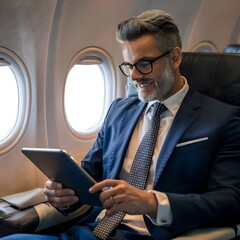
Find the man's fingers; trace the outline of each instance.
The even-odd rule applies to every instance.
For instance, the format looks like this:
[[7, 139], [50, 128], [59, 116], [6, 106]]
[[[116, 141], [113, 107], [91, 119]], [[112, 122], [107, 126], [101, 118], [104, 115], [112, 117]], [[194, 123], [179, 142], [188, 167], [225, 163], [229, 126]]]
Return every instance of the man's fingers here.
[[53, 206], [59, 208], [68, 207], [78, 202], [78, 198], [75, 196], [71, 196], [73, 197], [66, 196], [68, 197], [60, 197], [62, 198], [54, 197], [49, 200], [49, 201]]
[[126, 212], [124, 209], [122, 204], [116, 204], [112, 206], [113, 207], [108, 208], [105, 214], [106, 216], [110, 216], [116, 213], [121, 212]]
[[45, 183], [44, 192], [45, 194], [48, 202], [53, 206], [57, 208], [69, 207], [69, 206], [74, 204], [79, 201], [78, 197], [76, 195], [75, 197], [75, 192], [71, 189], [63, 188], [62, 184], [58, 182], [54, 182], [54, 181], [49, 180]]
[[68, 189], [52, 190], [45, 187], [44, 190], [45, 195], [47, 195], [49, 197], [59, 197], [70, 196], [74, 196], [75, 194], [75, 193], [72, 189]]
[[106, 179], [108, 180], [104, 180], [93, 185], [89, 190], [90, 193], [93, 193], [99, 191], [105, 190], [110, 188], [114, 188], [115, 186], [119, 185], [119, 183], [123, 182], [122, 180], [118, 180]]
[[49, 180], [47, 180], [45, 184], [45, 187], [51, 189], [57, 189], [55, 190], [59, 189], [62, 189], [62, 184], [60, 182], [56, 182]]
[[50, 197], [52, 196], [55, 197], [67, 196], [71, 196], [75, 195], [75, 192], [71, 189], [63, 188], [62, 184], [58, 182], [54, 182], [54, 181], [49, 180], [45, 183], [44, 192], [45, 194]]

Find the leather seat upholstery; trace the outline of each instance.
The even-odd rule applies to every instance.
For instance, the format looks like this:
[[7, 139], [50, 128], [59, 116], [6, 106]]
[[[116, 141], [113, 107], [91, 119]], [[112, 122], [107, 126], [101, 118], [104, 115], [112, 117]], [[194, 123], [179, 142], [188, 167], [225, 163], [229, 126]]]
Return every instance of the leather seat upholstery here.
[[[221, 53], [185, 52], [184, 51], [182, 61], [180, 68], [181, 74], [186, 77], [190, 86], [201, 93], [217, 99], [224, 102], [231, 104], [240, 106], [240, 54]], [[126, 88], [126, 96], [129, 97], [133, 96], [137, 96], [137, 92], [131, 80], [128, 80]]]

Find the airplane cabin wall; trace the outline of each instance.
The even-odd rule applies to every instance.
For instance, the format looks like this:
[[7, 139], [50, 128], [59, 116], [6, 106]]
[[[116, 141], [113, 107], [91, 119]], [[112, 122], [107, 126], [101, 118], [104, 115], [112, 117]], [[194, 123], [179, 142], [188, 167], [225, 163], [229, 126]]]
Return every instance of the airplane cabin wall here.
[[209, 43], [209, 46], [213, 45], [212, 51], [223, 51], [226, 46], [230, 44], [240, 44], [240, 0], [233, 0], [229, 1], [223, 0], [203, 0], [197, 15], [195, 17], [195, 21], [192, 27], [191, 33], [189, 35], [185, 46], [187, 50], [191, 51], [195, 49], [201, 45], [205, 43]]
[[45, 178], [33, 165], [33, 164], [24, 157], [20, 151], [23, 146], [36, 146], [38, 145], [47, 146], [46, 131], [45, 101], [46, 75], [48, 52], [49, 37], [51, 30], [51, 24], [55, 11], [56, 1], [49, 0], [39, 1], [8, 1], [0, 0], [0, 46], [9, 49], [18, 55], [25, 64], [30, 79], [31, 95], [31, 102], [29, 119], [26, 131], [21, 139], [14, 147], [4, 154], [0, 154], [0, 196], [7, 195], [19, 191], [28, 190], [37, 186], [39, 181], [44, 182]]
[[[50, 147], [61, 147], [67, 149], [79, 162], [91, 146], [95, 138], [85, 139], [79, 139], [70, 132], [64, 118], [62, 97], [69, 63], [77, 52], [87, 47], [94, 46], [102, 48], [111, 56], [114, 66], [116, 79], [111, 79], [116, 84], [112, 99], [125, 96], [125, 87], [126, 79], [118, 70], [118, 66], [122, 61], [121, 48], [115, 39], [115, 28], [119, 22], [126, 18], [135, 16], [148, 9], [160, 8], [169, 12], [173, 16], [179, 27], [183, 43], [183, 51], [190, 51], [201, 41], [210, 40], [221, 50], [236, 36], [239, 44], [239, 31], [236, 35], [236, 25], [239, 29], [239, 14], [237, 10], [240, 6], [240, 0], [196, 0], [192, 1], [186, 0], [124, 0], [120, 1], [106, 0], [75, 0], [70, 1], [62, 0], [20, 0], [16, 1], [0, 0], [0, 46], [10, 49], [16, 53], [24, 62], [28, 71], [31, 82], [31, 102], [30, 117], [27, 129], [22, 138], [13, 149], [0, 156], [0, 196], [29, 189], [38, 186], [42, 187], [46, 179], [21, 153], [20, 149], [25, 146]], [[217, 25], [209, 28], [209, 22]], [[217, 34], [213, 34], [213, 27]]]

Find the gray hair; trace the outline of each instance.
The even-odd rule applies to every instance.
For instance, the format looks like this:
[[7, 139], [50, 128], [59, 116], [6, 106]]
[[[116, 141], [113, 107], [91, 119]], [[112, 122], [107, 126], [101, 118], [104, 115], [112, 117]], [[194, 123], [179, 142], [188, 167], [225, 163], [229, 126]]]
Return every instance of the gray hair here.
[[116, 37], [117, 41], [121, 43], [124, 41], [130, 41], [138, 38], [146, 34], [154, 34], [156, 39], [156, 43], [158, 48], [163, 51], [176, 47], [182, 48], [181, 38], [180, 37], [179, 30], [173, 19], [170, 14], [164, 11], [157, 9], [152, 10], [148, 10], [144, 12], [138, 16], [134, 18], [130, 18], [121, 22], [118, 26], [116, 32]]

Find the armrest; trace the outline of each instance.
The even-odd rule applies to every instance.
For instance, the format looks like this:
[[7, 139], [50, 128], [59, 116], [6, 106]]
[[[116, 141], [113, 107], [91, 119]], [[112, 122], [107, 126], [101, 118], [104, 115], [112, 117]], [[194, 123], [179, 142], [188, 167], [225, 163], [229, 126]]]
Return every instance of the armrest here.
[[[229, 227], [222, 227], [220, 228], [207, 228], [194, 230], [179, 237], [172, 239], [175, 240], [201, 240], [205, 239], [210, 240], [227, 240], [234, 239], [235, 237], [235, 232], [233, 228]], [[239, 228], [240, 231], [240, 226], [238, 226]]]
[[34, 233], [44, 231], [52, 230], [51, 227], [58, 225], [62, 223], [67, 227], [70, 222], [76, 223], [76, 222], [86, 215], [91, 206], [84, 205], [79, 208], [66, 216], [63, 215], [48, 203], [46, 201], [45, 196], [42, 189], [37, 188], [24, 192], [14, 194], [9, 196], [1, 197], [0, 202], [0, 238], [4, 236], [9, 235], [15, 233]]
[[81, 217], [92, 207], [88, 205], [84, 205], [79, 208], [73, 212], [68, 214], [67, 216], [62, 215], [62, 214], [53, 207], [52, 206], [51, 204], [47, 203], [43, 203], [35, 206], [34, 207], [37, 213], [39, 218], [39, 222], [38, 226], [35, 231], [36, 232], [38, 232], [44, 229], [55, 226], [56, 225], [72, 220], [81, 216]]

